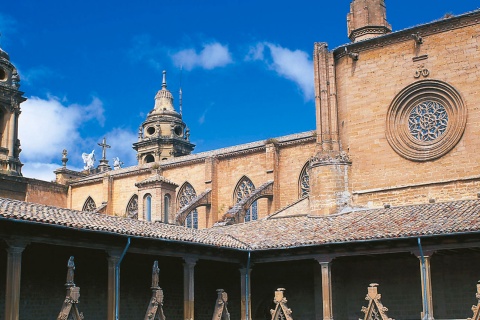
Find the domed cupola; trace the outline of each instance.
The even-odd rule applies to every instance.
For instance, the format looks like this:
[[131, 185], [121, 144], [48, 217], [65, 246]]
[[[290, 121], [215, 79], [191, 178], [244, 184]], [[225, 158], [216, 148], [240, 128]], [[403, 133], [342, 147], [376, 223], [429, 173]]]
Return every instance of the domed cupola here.
[[163, 71], [163, 76], [162, 87], [155, 96], [155, 101], [154, 108], [148, 113], [147, 118], [139, 127], [138, 142], [134, 143], [133, 147], [137, 152], [137, 158], [139, 164], [165, 160], [171, 158], [190, 154], [196, 146], [189, 141], [189, 130], [186, 125], [182, 120], [182, 114], [176, 111], [173, 103], [174, 99], [172, 94], [167, 88], [166, 75], [166, 71]]
[[166, 77], [166, 71], [163, 71], [163, 74], [162, 89], [158, 91], [155, 97], [155, 104], [154, 108], [151, 112], [150, 114], [160, 114], [164, 113], [173, 112], [176, 114], [179, 114], [175, 111], [173, 103], [174, 99], [172, 94], [171, 93], [167, 88]]
[[0, 48], [0, 129], [0, 173], [21, 176], [21, 171], [22, 163], [20, 162], [19, 155], [21, 151], [20, 146], [20, 141], [18, 138], [18, 120], [20, 113], [20, 104], [27, 99], [22, 96], [23, 92], [19, 91], [20, 83], [20, 79], [16, 68], [10, 61], [10, 57], [5, 51]]

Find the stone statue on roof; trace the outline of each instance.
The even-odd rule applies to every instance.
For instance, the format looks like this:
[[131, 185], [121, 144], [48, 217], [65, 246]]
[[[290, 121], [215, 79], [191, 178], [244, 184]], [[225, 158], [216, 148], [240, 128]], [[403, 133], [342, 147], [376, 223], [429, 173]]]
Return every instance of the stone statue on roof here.
[[117, 170], [121, 168], [124, 163], [121, 161], [120, 161], [119, 157], [115, 157], [113, 158], [114, 166], [114, 170]]
[[82, 154], [82, 158], [84, 162], [84, 170], [89, 170], [93, 168], [94, 166], [95, 159], [94, 150], [92, 150], [91, 154], [85, 153]]

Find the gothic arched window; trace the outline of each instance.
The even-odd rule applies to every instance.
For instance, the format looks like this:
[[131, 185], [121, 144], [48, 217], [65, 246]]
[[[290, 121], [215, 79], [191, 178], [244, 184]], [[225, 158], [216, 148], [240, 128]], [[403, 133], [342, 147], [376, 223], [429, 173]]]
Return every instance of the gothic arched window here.
[[[177, 199], [178, 209], [182, 208], [189, 204], [197, 195], [194, 188], [189, 182], [185, 182], [179, 191]], [[197, 209], [193, 209], [190, 213], [185, 219], [184, 226], [190, 228], [198, 229], [198, 214]]]
[[94, 212], [96, 209], [96, 205], [93, 199], [89, 196], [85, 202], [83, 207], [82, 210], [83, 211]]
[[137, 195], [133, 195], [129, 201], [127, 205], [126, 212], [126, 217], [134, 219], [138, 219], [138, 197]]
[[150, 194], [146, 194], [144, 197], [144, 219], [147, 221], [151, 221], [151, 207], [152, 197]]
[[164, 199], [164, 223], [168, 223], [169, 218], [170, 208], [171, 197], [169, 194], [165, 194]]
[[309, 162], [307, 162], [304, 166], [300, 174], [299, 179], [299, 197], [302, 198], [308, 196], [310, 192], [310, 183], [308, 169]]
[[198, 229], [198, 214], [197, 209], [194, 209], [193, 211], [189, 213], [185, 220], [184, 226], [188, 228]]
[[[243, 176], [237, 184], [234, 193], [234, 202], [237, 203], [244, 199], [249, 197], [255, 189], [255, 187], [251, 180], [247, 176]], [[244, 220], [246, 222], [254, 220], [257, 220], [258, 217], [257, 202], [256, 200], [246, 212]]]

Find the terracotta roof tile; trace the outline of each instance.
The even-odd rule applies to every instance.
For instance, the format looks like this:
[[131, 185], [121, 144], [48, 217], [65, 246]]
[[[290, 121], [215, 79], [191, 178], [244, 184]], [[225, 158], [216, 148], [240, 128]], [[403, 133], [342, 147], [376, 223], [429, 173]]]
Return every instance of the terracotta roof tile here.
[[33, 223], [50, 224], [76, 229], [98, 231], [157, 239], [172, 240], [227, 248], [259, 250], [274, 249], [303, 246], [385, 239], [391, 239], [432, 235], [444, 235], [454, 233], [480, 233], [480, 200], [471, 200], [367, 210], [360, 210], [329, 216], [310, 216], [272, 217], [243, 224], [199, 230], [166, 224], [149, 222], [47, 206], [14, 200], [0, 198], [0, 219], [25, 220]]
[[122, 234], [137, 237], [142, 237], [169, 240], [174, 240], [199, 244], [215, 246], [220, 246], [228, 248], [246, 249], [245, 245], [228, 235], [210, 232], [208, 230], [199, 230], [191, 229], [179, 226], [137, 220], [94, 213], [66, 209], [14, 200], [0, 198], [0, 219], [19, 220], [29, 221], [34, 223], [49, 224], [68, 228]]
[[252, 250], [256, 250], [302, 246], [384, 239], [388, 239], [470, 232], [480, 232], [480, 200], [466, 200], [462, 201], [406, 206], [383, 209], [361, 210], [348, 213], [326, 216], [298, 216], [277, 218], [273, 217], [244, 224], [215, 228], [215, 231], [230, 235], [243, 242], [248, 243]]

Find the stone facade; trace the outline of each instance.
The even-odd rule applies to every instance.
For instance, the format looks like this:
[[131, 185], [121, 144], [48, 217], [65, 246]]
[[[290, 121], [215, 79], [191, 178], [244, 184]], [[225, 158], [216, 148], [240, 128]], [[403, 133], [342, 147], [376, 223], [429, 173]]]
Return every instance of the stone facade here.
[[[69, 185], [68, 191], [57, 200], [37, 200], [81, 210], [89, 196], [106, 214], [125, 216], [132, 197], [138, 197], [138, 218], [143, 219], [143, 196], [153, 190], [143, 186], [142, 191], [135, 185], [157, 173], [177, 186], [168, 192], [175, 195], [170, 202], [169, 223], [176, 223], [175, 218], [180, 209], [177, 192], [186, 184], [190, 184], [197, 196], [210, 189], [209, 202], [192, 210], [197, 214], [198, 226], [204, 229], [224, 220], [228, 211], [239, 201], [235, 194], [241, 179], [248, 179], [255, 188], [273, 180], [273, 194], [253, 199], [257, 218], [262, 218], [296, 202], [302, 195], [301, 177], [308, 186], [309, 214], [321, 215], [338, 213], [351, 208], [376, 208], [385, 205], [421, 204], [430, 201], [447, 201], [477, 198], [480, 175], [478, 144], [480, 114], [477, 109], [479, 69], [478, 64], [478, 12], [449, 18], [398, 32], [390, 32], [383, 0], [353, 0], [348, 19], [348, 31], [354, 42], [330, 51], [326, 43], [315, 43], [313, 53], [316, 102], [316, 131], [283, 137], [191, 155], [194, 146], [190, 144], [187, 126], [173, 104], [173, 96], [167, 88], [165, 73], [162, 88], [155, 97], [155, 105], [140, 128], [138, 142], [133, 143], [140, 165], [113, 171], [92, 170], [90, 174], [73, 172], [65, 167], [56, 170], [58, 183]], [[5, 195], [18, 199], [39, 199], [34, 196], [20, 196], [13, 186], [5, 189]], [[155, 200], [155, 216], [165, 218], [163, 200]], [[422, 115], [426, 108], [435, 108], [435, 113]], [[165, 197], [165, 191], [157, 191], [157, 197]], [[437, 130], [432, 121], [443, 122]], [[430, 125], [429, 129], [422, 129], [424, 125]]]
[[[151, 293], [148, 287], [152, 260], [159, 260], [165, 315], [171, 319], [211, 319], [217, 288], [229, 292], [229, 309], [233, 318], [261, 320], [271, 318], [273, 292], [286, 290], [293, 319], [359, 319], [365, 302], [365, 288], [380, 285], [383, 304], [389, 308], [388, 315], [398, 319], [463, 319], [470, 316], [478, 279], [480, 236], [480, 168], [479, 53], [480, 10], [390, 34], [383, 0], [353, 0], [349, 17], [349, 33], [353, 42], [330, 51], [326, 43], [315, 43], [313, 53], [316, 101], [316, 130], [197, 154], [159, 151], [189, 143], [183, 122], [174, 109], [171, 95], [164, 86], [157, 96], [156, 107], [142, 125], [140, 141], [134, 144], [139, 156], [138, 166], [80, 175], [65, 168], [57, 170], [60, 184], [34, 181], [11, 174], [2, 176], [0, 195], [20, 200], [0, 199], [0, 257], [0, 287], [0, 308], [4, 306], [6, 319], [48, 317], [58, 310], [47, 297], [58, 296], [59, 302], [64, 298], [63, 279], [55, 274], [73, 252], [78, 258], [78, 283], [82, 288], [82, 312], [113, 320], [120, 262], [123, 256], [120, 308], [123, 319], [134, 319], [143, 314]], [[52, 204], [56, 207], [27, 203], [22, 200]], [[175, 124], [182, 130], [174, 140]], [[204, 230], [193, 230], [172, 224], [185, 225]], [[170, 136], [154, 135], [166, 131]]]
[[[300, 198], [299, 181], [302, 170], [315, 150], [315, 138], [312, 131], [300, 134], [278, 138], [274, 143], [263, 141], [198, 154], [190, 156], [180, 157], [154, 164], [147, 164], [136, 167], [110, 171], [70, 182], [69, 208], [81, 210], [87, 198], [91, 197], [97, 205], [108, 201], [107, 213], [119, 216], [126, 216], [126, 209], [129, 201], [134, 194], [139, 196], [139, 219], [143, 219], [141, 204], [144, 194], [154, 192], [152, 188], [135, 186], [140, 182], [156, 175], [160, 172], [163, 177], [179, 186], [171, 190], [172, 202], [169, 223], [173, 223], [175, 214], [181, 209], [176, 194], [185, 183], [189, 183], [198, 195], [211, 188], [211, 203], [208, 208], [198, 207], [199, 228], [210, 227], [221, 219], [226, 212], [235, 204], [235, 189], [239, 181], [244, 177], [248, 177], [256, 188], [270, 180], [274, 180], [274, 199], [270, 205], [268, 199], [258, 199], [258, 218], [262, 218]], [[156, 208], [158, 217], [163, 216], [163, 204]]]
[[[448, 19], [370, 40], [362, 43], [346, 45], [347, 50], [360, 54], [358, 60], [353, 60], [344, 54], [345, 50], [341, 48], [334, 50], [340, 134], [341, 143], [352, 159], [352, 174], [350, 178], [350, 186], [357, 206], [379, 206], [385, 203], [420, 203], [427, 198], [437, 198], [446, 200], [445, 189], [455, 190], [456, 198], [476, 198], [477, 190], [467, 187], [479, 179], [474, 177], [480, 173], [478, 149], [480, 141], [478, 124], [480, 117], [477, 107], [479, 96], [478, 86], [480, 74], [478, 58], [478, 35], [480, 28], [477, 13]], [[429, 81], [441, 82], [455, 88], [462, 100], [467, 115], [461, 124], [458, 142], [443, 155], [427, 161], [418, 161], [407, 159], [389, 144], [387, 133], [389, 108], [397, 95], [405, 88], [427, 82], [425, 88], [421, 88], [419, 95], [436, 89]], [[449, 125], [460, 116], [449, 110]], [[422, 44], [417, 43], [411, 35], [419, 33], [422, 38]], [[426, 70], [419, 76], [419, 70]], [[433, 98], [439, 96], [433, 91]]]

